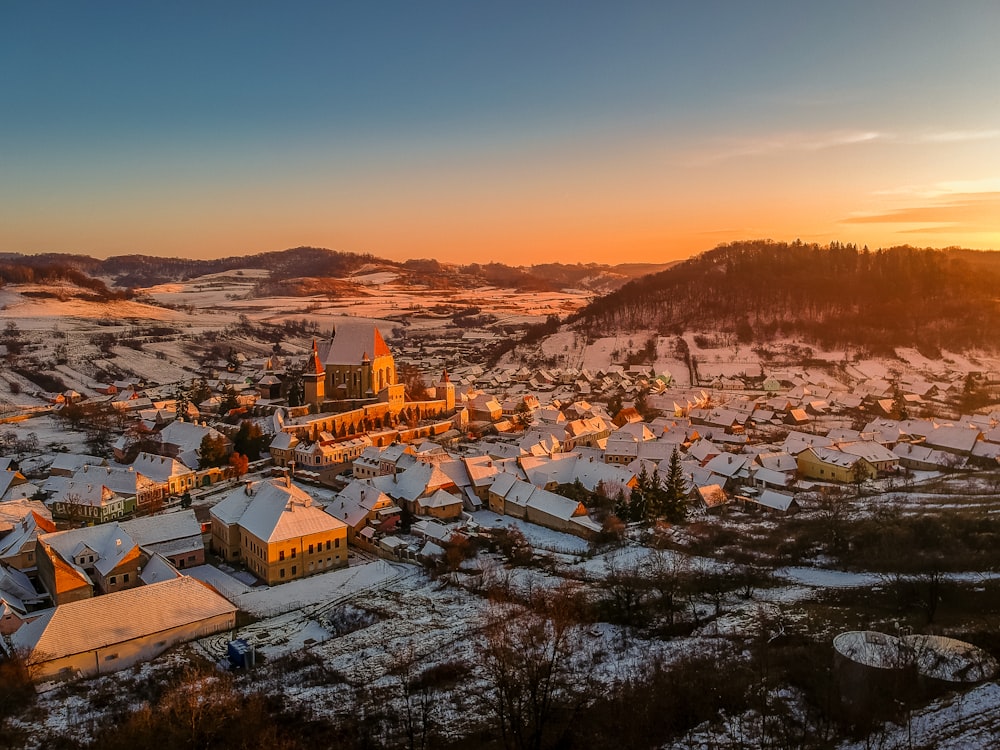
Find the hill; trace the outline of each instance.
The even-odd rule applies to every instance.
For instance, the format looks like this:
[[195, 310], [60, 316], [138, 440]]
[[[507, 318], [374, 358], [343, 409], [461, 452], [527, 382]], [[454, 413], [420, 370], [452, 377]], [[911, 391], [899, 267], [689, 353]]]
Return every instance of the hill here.
[[657, 330], [663, 335], [715, 330], [733, 333], [741, 343], [764, 342], [790, 336], [827, 349], [850, 345], [885, 354], [897, 347], [916, 347], [926, 351], [986, 348], [1000, 350], [1000, 253], [953, 249], [938, 250], [896, 247], [874, 251], [836, 243], [827, 246], [756, 241], [726, 244], [663, 271], [633, 281], [586, 306], [571, 319], [574, 327], [591, 335]]
[[119, 288], [146, 287], [241, 269], [264, 269], [270, 276], [258, 285], [257, 293], [261, 296], [272, 294], [310, 294], [315, 292], [317, 279], [348, 279], [351, 275], [381, 271], [395, 274], [400, 283], [441, 288], [466, 288], [486, 285], [529, 291], [552, 291], [573, 288], [604, 294], [641, 275], [666, 268], [669, 264], [626, 264], [618, 265], [549, 263], [526, 267], [514, 267], [499, 263], [458, 265], [442, 263], [432, 259], [413, 259], [401, 262], [382, 259], [373, 255], [336, 251], [322, 248], [300, 247], [286, 250], [205, 260], [132, 255], [115, 256], [102, 260], [87, 256], [51, 253], [35, 255], [0, 254], [0, 264], [13, 269], [34, 269], [34, 273], [78, 272], [107, 282]]

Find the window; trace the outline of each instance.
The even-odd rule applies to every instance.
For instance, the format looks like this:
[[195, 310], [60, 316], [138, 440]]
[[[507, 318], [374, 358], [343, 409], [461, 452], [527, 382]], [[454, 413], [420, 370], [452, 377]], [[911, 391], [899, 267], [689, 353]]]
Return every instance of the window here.
[[330, 550], [331, 548], [331, 542], [332, 541], [328, 540], [326, 542], [326, 550]]
[[338, 548], [340, 547], [340, 538], [337, 538], [335, 541], [335, 547]]
[[111, 576], [109, 579], [109, 585], [116, 585], [117, 581], [116, 580], [116, 576]]
[[280, 578], [284, 578], [285, 576], [285, 569], [283, 568], [282, 567], [279, 571], [279, 576]]
[[279, 551], [279, 561], [283, 561], [285, 558], [285, 554], [283, 550], [281, 551]]
[[110, 661], [116, 659], [118, 657], [117, 653], [113, 653], [105, 656], [105, 661]]
[[128, 583], [130, 579], [130, 574], [126, 573], [123, 576], [123, 581], [124, 583]]
[[291, 575], [293, 575], [293, 576], [297, 574], [297, 566], [292, 566], [291, 571]]
[[296, 556], [296, 552], [297, 552], [296, 548], [293, 548], [291, 551], [291, 558], [295, 558]]
[[312, 544], [310, 544], [308, 549], [308, 553], [311, 554], [314, 552], [314, 545]]

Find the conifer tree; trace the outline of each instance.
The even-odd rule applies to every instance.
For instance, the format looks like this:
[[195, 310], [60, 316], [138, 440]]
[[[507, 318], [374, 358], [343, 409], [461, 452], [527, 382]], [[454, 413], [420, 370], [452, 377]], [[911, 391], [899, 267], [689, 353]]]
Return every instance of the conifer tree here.
[[683, 521], [686, 515], [686, 482], [681, 464], [679, 451], [675, 447], [671, 455], [670, 461], [663, 491], [664, 496], [663, 507], [663, 515], [672, 522], [678, 522]]

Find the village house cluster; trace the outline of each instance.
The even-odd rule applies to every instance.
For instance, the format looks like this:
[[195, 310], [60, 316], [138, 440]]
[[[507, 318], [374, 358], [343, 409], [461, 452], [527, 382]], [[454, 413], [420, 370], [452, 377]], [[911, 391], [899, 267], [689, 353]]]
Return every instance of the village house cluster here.
[[[860, 377], [841, 383], [823, 371], [774, 372], [740, 388], [678, 388], [669, 375], [641, 368], [614, 368], [602, 373], [527, 368], [487, 371], [476, 365], [443, 369], [421, 400], [411, 400], [397, 372], [395, 360], [376, 326], [362, 321], [340, 325], [331, 341], [314, 342], [306, 355], [229, 364], [189, 389], [173, 385], [107, 384], [98, 403], [120, 417], [109, 457], [61, 453], [8, 456], [0, 459], [0, 629], [5, 647], [27, 653], [39, 677], [101, 674], [151, 658], [177, 643], [233, 628], [237, 609], [219, 569], [257, 585], [273, 586], [349, 566], [353, 553], [435, 564], [455, 536], [483, 533], [505, 516], [594, 541], [605, 531], [613, 508], [627, 507], [633, 490], [651, 477], [666, 485], [673, 464], [682, 467], [684, 496], [692, 512], [716, 512], [727, 506], [779, 514], [794, 512], [823, 487], [905, 479], [912, 472], [959, 471], [976, 465], [996, 466], [1000, 451], [1000, 413], [937, 417], [958, 386], [913, 378]], [[262, 455], [251, 464], [237, 461], [251, 435]], [[61, 394], [60, 410], [81, 406], [79, 394]], [[598, 393], [618, 408], [584, 397]]]

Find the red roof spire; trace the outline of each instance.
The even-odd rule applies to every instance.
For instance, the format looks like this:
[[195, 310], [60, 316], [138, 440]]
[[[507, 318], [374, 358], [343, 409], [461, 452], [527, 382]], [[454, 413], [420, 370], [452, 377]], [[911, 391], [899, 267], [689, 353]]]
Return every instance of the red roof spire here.
[[319, 357], [317, 343], [314, 337], [312, 348], [312, 352], [310, 360], [310, 374], [322, 375], [326, 371]]

